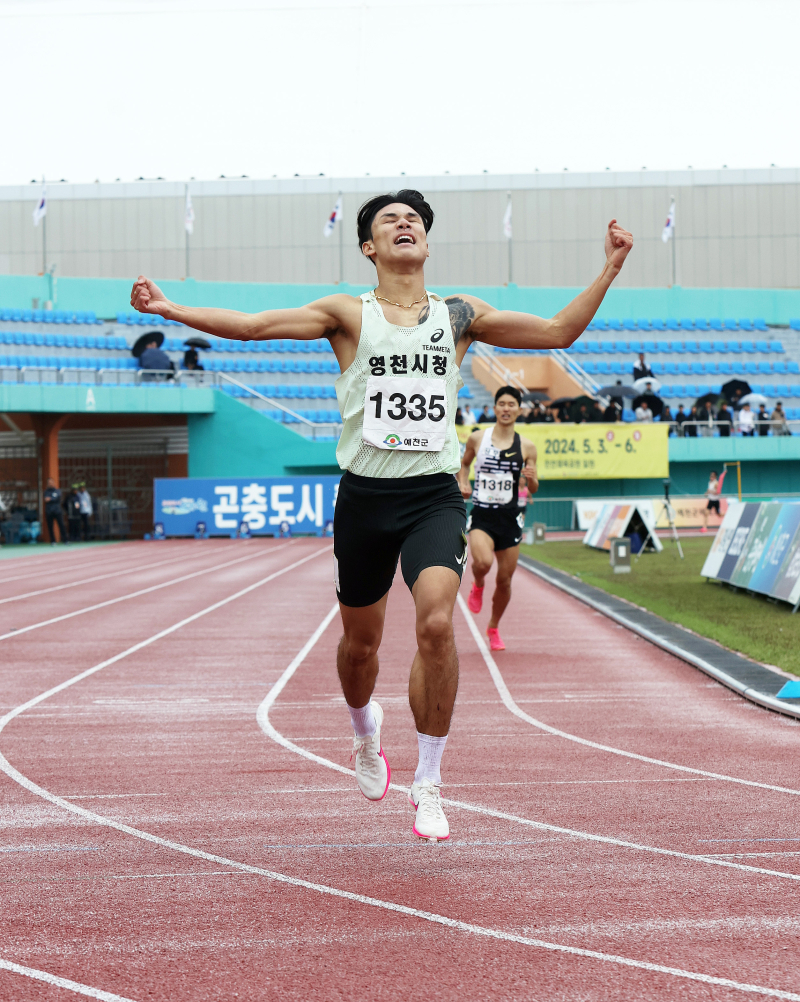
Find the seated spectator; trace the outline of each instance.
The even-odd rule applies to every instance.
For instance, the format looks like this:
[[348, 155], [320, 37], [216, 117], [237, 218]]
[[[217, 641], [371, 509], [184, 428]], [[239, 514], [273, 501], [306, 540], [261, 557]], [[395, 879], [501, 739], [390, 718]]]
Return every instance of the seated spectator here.
[[669, 423], [668, 435], [673, 435], [675, 430], [674, 420], [669, 407], [665, 402], [660, 418], [660, 423]]
[[489, 409], [489, 405], [484, 405], [483, 409], [481, 413], [478, 418], [478, 423], [494, 423], [496, 419]]
[[644, 353], [639, 353], [638, 360], [635, 364], [633, 370], [633, 380], [635, 381], [641, 378], [649, 377], [653, 378], [653, 374], [650, 368], [646, 363]]
[[467, 426], [474, 426], [478, 420], [478, 419], [468, 402], [463, 409], [464, 424]]
[[678, 437], [683, 437], [685, 433], [683, 426], [688, 419], [688, 415], [685, 413], [683, 404], [679, 404], [677, 413], [675, 416], [675, 421], [676, 433]]
[[770, 430], [770, 418], [765, 405], [766, 404], [761, 403], [757, 417], [758, 435], [762, 437], [768, 435]]
[[517, 423], [529, 423], [529, 419], [532, 411], [532, 408], [526, 404], [522, 404], [520, 411], [520, 414]]
[[753, 437], [755, 433], [755, 417], [749, 403], [745, 403], [740, 410], [738, 416], [738, 421], [740, 432], [743, 436]]
[[621, 416], [621, 408], [618, 402], [618, 398], [612, 397], [608, 405], [603, 413], [603, 421], [607, 423], [615, 423], [619, 421]]
[[719, 430], [720, 437], [730, 437], [733, 424], [733, 416], [724, 400], [716, 415], [716, 420]]
[[684, 433], [685, 437], [697, 437], [698, 433], [697, 426], [697, 407], [693, 405], [688, 415], [684, 424]]
[[645, 398], [636, 409], [635, 412], [635, 418], [637, 422], [644, 423], [653, 423], [653, 413], [648, 404]]
[[586, 404], [581, 404], [577, 413], [575, 416], [574, 421], [576, 423], [588, 423], [590, 420], [590, 416], [586, 406]]
[[[144, 340], [144, 345], [138, 357], [140, 370], [151, 370], [152, 374], [148, 375], [147, 379], [162, 378], [172, 378], [173, 364], [166, 353], [160, 349], [159, 345], [163, 342], [163, 335], [159, 332], [153, 332], [152, 337], [145, 335], [139, 340]], [[134, 352], [138, 346], [138, 342], [134, 347]]]
[[773, 425], [773, 434], [782, 436], [791, 435], [786, 416], [782, 406], [782, 402], [778, 401], [771, 417]]
[[542, 423], [560, 423], [560, 419], [557, 407], [546, 408], [542, 404]]
[[590, 411], [589, 420], [596, 423], [603, 423], [605, 420], [605, 413], [603, 408], [599, 401], [595, 401], [592, 410]]
[[458, 407], [456, 413], [455, 420], [455, 424], [463, 426], [464, 422], [464, 418], [461, 407]]
[[183, 368], [188, 371], [204, 371], [204, 366], [200, 364], [197, 350], [194, 348], [188, 348], [184, 354], [183, 363]]

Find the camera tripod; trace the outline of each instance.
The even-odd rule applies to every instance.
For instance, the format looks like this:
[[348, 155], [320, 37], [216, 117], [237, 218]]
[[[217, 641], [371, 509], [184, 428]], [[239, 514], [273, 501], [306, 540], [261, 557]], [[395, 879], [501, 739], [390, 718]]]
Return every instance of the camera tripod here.
[[[661, 503], [660, 511], [656, 514], [655, 521], [656, 526], [661, 517], [665, 514], [671, 533], [672, 539], [676, 544], [680, 559], [684, 560], [684, 555], [675, 523], [674, 510], [670, 501], [670, 480], [666, 478], [663, 482], [664, 490], [664, 499]], [[655, 528], [649, 529], [642, 546], [634, 561], [637, 562], [648, 542], [652, 538]]]

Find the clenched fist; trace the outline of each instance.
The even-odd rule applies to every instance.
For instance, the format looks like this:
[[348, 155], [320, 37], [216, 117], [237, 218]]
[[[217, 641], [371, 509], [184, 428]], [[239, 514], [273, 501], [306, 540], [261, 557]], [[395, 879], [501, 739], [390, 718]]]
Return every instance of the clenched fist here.
[[632, 234], [619, 225], [616, 219], [612, 219], [609, 224], [605, 238], [605, 250], [608, 263], [619, 270], [622, 266], [633, 244]]
[[131, 306], [139, 312], [148, 314], [165, 315], [170, 303], [156, 284], [141, 274], [133, 285], [131, 295]]

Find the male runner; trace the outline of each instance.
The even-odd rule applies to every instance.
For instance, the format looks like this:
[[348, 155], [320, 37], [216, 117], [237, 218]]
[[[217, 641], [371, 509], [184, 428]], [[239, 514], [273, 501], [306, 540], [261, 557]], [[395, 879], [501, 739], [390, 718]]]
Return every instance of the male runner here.
[[[468, 599], [468, 608], [477, 614], [482, 608], [484, 582], [496, 555], [497, 571], [491, 616], [487, 630], [491, 650], [504, 650], [505, 646], [499, 634], [499, 622], [511, 598], [511, 579], [516, 569], [525, 520], [525, 504], [538, 489], [537, 452], [535, 445], [517, 433], [514, 426], [521, 413], [521, 392], [513, 386], [501, 386], [495, 394], [495, 425], [473, 432], [467, 441], [458, 478], [462, 496], [474, 500], [468, 527], [469, 541], [472, 558], [473, 584]], [[470, 466], [475, 459], [474, 493], [469, 481]], [[523, 497], [520, 488], [521, 479], [528, 482], [527, 497]]]
[[530, 350], [571, 345], [586, 328], [630, 251], [633, 237], [612, 219], [605, 234], [606, 261], [596, 281], [551, 319], [497, 309], [471, 295], [453, 295], [444, 300], [424, 288], [424, 265], [429, 255], [427, 236], [435, 215], [419, 191], [405, 190], [371, 198], [360, 208], [357, 219], [359, 247], [377, 268], [376, 289], [359, 297], [336, 293], [300, 308], [272, 310], [253, 315], [223, 309], [186, 307], [171, 303], [153, 282], [141, 275], [133, 286], [131, 304], [141, 312], [159, 314], [207, 333], [238, 340], [328, 338], [342, 370], [335, 387], [344, 425], [336, 456], [343, 470], [334, 523], [334, 567], [344, 633], [338, 648], [337, 668], [355, 733], [355, 769], [360, 789], [369, 800], [381, 800], [389, 788], [390, 770], [381, 746], [382, 708], [370, 698], [375, 686], [387, 598], [399, 558], [415, 603], [417, 650], [410, 671], [409, 700], [418, 733], [419, 761], [410, 795], [417, 812], [413, 831], [423, 838], [448, 838], [449, 828], [439, 799], [440, 766], [458, 686], [458, 661], [453, 637], [452, 614], [466, 557], [465, 506], [454, 476], [460, 469], [460, 449], [455, 430], [456, 396], [462, 383], [458, 369], [472, 341]]

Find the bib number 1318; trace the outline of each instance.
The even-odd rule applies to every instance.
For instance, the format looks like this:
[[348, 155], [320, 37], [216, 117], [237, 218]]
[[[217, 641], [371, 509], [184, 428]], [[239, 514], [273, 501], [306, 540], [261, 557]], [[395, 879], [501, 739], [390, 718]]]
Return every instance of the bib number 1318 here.
[[447, 407], [445, 380], [429, 378], [400, 378], [372, 376], [368, 379], [365, 398], [363, 440], [379, 448], [404, 451], [440, 451], [445, 444]]

